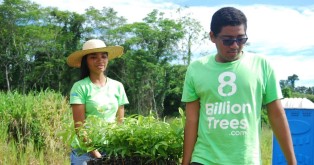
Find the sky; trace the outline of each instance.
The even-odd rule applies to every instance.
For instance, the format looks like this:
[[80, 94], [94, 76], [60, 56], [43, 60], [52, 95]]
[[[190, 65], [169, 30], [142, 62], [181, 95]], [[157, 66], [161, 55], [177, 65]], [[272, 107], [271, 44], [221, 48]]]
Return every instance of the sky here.
[[[248, 27], [247, 32], [249, 45], [244, 48], [244, 50], [261, 54], [268, 58], [275, 68], [279, 80], [287, 80], [288, 76], [295, 74], [300, 78], [294, 85], [301, 86], [314, 87], [314, 1], [312, 0], [216, 0], [123, 0], [55, 0], [51, 1], [47, 0], [30, 0], [44, 7], [50, 6], [59, 8], [59, 10], [66, 10], [84, 14], [85, 9], [92, 6], [99, 10], [105, 7], [110, 7], [117, 11], [118, 15], [126, 18], [129, 23], [142, 21], [143, 18], [154, 9], [158, 10], [165, 13], [170, 17], [176, 17], [175, 12], [177, 8], [185, 8], [184, 12], [199, 21], [206, 32], [210, 32], [210, 23], [212, 14], [221, 7], [232, 6], [242, 10], [247, 17], [248, 21]], [[215, 46], [209, 41], [203, 43], [193, 47], [193, 52], [207, 51], [210, 53], [215, 53]], [[201, 55], [194, 53], [194, 59]]]

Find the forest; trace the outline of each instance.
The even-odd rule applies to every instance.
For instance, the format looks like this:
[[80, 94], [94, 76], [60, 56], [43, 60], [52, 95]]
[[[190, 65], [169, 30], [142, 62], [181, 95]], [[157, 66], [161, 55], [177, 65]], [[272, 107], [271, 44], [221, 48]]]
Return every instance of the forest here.
[[[69, 54], [81, 48], [84, 41], [93, 38], [104, 40], [107, 45], [120, 45], [124, 47], [124, 54], [121, 58], [110, 61], [106, 75], [123, 83], [130, 102], [126, 107], [127, 113], [148, 115], [151, 110], [160, 116], [173, 115], [178, 115], [178, 108], [185, 106], [180, 102], [185, 72], [189, 64], [196, 55], [191, 49], [193, 45], [200, 44], [205, 40], [209, 40], [207, 33], [198, 21], [187, 15], [172, 19], [165, 17], [164, 13], [154, 10], [144, 17], [142, 21], [130, 23], [116, 11], [112, 8], [103, 8], [99, 10], [90, 6], [83, 14], [67, 11], [62, 11], [56, 8], [48, 7], [46, 8], [27, 0], [4, 0], [0, 6], [0, 67], [1, 71], [0, 82], [0, 91], [7, 92], [15, 91], [22, 94], [27, 94], [31, 92], [38, 92], [49, 89], [58, 92], [67, 97], [73, 83], [79, 79], [79, 70], [67, 66], [66, 59]], [[295, 81], [299, 80], [297, 75], [292, 73], [286, 80], [279, 80], [285, 97], [306, 97], [313, 101], [314, 87], [295, 87]], [[180, 12], [185, 9], [179, 9], [174, 12]], [[208, 52], [197, 52], [202, 55]]]

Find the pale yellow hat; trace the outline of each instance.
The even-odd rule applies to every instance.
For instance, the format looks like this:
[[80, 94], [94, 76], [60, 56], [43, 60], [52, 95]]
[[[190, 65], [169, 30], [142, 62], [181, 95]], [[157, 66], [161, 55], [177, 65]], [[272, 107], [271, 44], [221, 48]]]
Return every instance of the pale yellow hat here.
[[83, 44], [83, 46], [82, 50], [78, 51], [75, 52], [69, 55], [67, 59], [67, 64], [71, 67], [73, 67], [80, 68], [82, 57], [88, 54], [99, 52], [108, 52], [108, 60], [111, 60], [115, 58], [120, 57], [123, 53], [124, 48], [121, 46], [106, 46], [106, 45], [102, 40], [96, 39], [92, 39], [87, 41]]

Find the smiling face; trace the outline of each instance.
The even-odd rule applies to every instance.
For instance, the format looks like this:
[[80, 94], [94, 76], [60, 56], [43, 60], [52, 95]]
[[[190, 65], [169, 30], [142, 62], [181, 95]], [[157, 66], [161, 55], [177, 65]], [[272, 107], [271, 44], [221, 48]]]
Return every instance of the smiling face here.
[[[239, 59], [243, 49], [244, 45], [243, 41], [247, 38], [245, 30], [245, 26], [242, 24], [243, 25], [233, 26], [225, 26], [221, 29], [220, 33], [215, 36], [212, 31], [211, 33], [210, 31], [210, 37], [212, 42], [215, 43], [217, 50], [216, 61], [222, 63], [231, 62]], [[229, 41], [232, 45], [227, 45]], [[235, 41], [231, 42], [233, 41], [230, 42], [230, 39]]]
[[89, 69], [91, 75], [92, 74], [98, 74], [102, 73], [106, 70], [108, 63], [108, 54], [105, 52], [106, 53], [100, 52], [96, 53], [94, 53], [87, 55], [87, 65]]

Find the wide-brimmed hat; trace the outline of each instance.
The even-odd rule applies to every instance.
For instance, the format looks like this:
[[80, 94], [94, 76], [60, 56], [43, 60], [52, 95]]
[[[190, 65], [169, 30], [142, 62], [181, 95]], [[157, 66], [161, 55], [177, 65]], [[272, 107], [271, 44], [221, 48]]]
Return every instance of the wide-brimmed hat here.
[[67, 60], [67, 64], [72, 67], [80, 68], [82, 57], [88, 54], [99, 52], [107, 52], [108, 54], [108, 60], [111, 60], [115, 58], [120, 57], [123, 53], [123, 47], [121, 46], [106, 46], [106, 45], [102, 40], [96, 39], [92, 39], [87, 41], [83, 44], [83, 46], [82, 50], [76, 51], [68, 56]]

